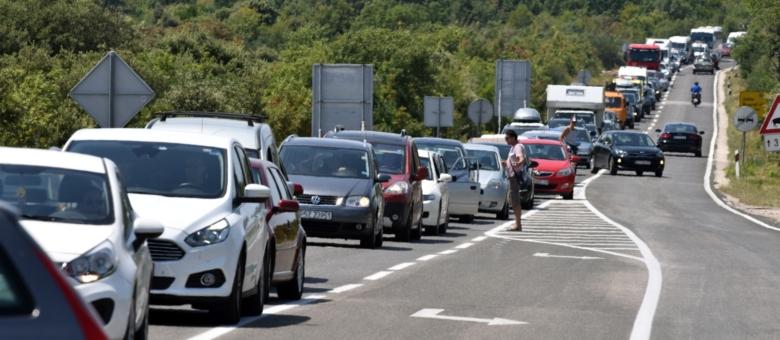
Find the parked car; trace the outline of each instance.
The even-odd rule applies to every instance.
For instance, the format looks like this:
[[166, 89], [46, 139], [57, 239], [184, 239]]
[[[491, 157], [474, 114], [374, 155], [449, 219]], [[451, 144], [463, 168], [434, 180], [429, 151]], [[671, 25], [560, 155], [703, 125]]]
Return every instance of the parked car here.
[[23, 227], [58, 265], [68, 274], [82, 298], [93, 306], [103, 322], [106, 333], [111, 338], [146, 337], [148, 333], [149, 295], [153, 264], [146, 240], [163, 234], [163, 228], [158, 221], [138, 217], [131, 207], [117, 167], [109, 160], [91, 156], [44, 150], [8, 148], [0, 148], [0, 180], [3, 184], [0, 200], [14, 206], [21, 212]]
[[657, 147], [655, 142], [646, 134], [642, 132], [628, 131], [611, 131], [602, 135], [594, 145], [594, 149], [591, 159], [591, 173], [596, 173], [600, 168], [609, 169], [611, 175], [616, 175], [619, 170], [628, 170], [635, 171], [639, 177], [646, 171], [653, 171], [657, 177], [662, 177], [665, 165], [665, 158], [663, 152]]
[[559, 194], [565, 199], [572, 199], [574, 192], [574, 184], [576, 177], [576, 170], [567, 148], [562, 145], [559, 141], [540, 139], [525, 139], [520, 142], [525, 146], [527, 159], [528, 158], [538, 164], [533, 171], [534, 190], [538, 193], [555, 194]]
[[238, 322], [243, 312], [248, 315], [258, 315], [262, 313], [271, 268], [270, 257], [271, 246], [265, 219], [268, 212], [264, 203], [271, 195], [268, 187], [253, 183], [249, 162], [243, 147], [235, 140], [223, 137], [142, 129], [82, 129], [73, 134], [65, 146], [65, 150], [107, 158], [116, 163], [125, 181], [131, 205], [142, 216], [159, 220], [166, 229], [161, 237], [148, 241], [154, 265], [151, 292], [152, 303], [176, 305], [191, 304], [195, 309], [207, 309], [218, 319], [230, 324]]
[[730, 57], [733, 48], [733, 44], [729, 43], [725, 43], [720, 46], [720, 55], [723, 57]]
[[380, 173], [390, 175], [391, 180], [382, 184], [385, 202], [383, 224], [384, 228], [395, 235], [396, 239], [400, 241], [419, 240], [422, 232], [423, 206], [422, 180], [427, 178], [426, 168], [421, 166], [417, 151], [417, 146], [411, 137], [393, 133], [370, 131], [340, 131], [328, 133], [326, 137], [359, 141], [365, 141], [372, 144], [376, 161], [377, 161]]
[[498, 220], [505, 220], [509, 218], [509, 212], [511, 204], [509, 193], [509, 181], [505, 170], [502, 166], [501, 159], [498, 148], [494, 146], [469, 143], [464, 145], [466, 149], [468, 157], [476, 161], [478, 166], [478, 177], [481, 187], [481, 192], [479, 206], [479, 212], [495, 213]]
[[656, 132], [660, 134], [658, 141], [658, 148], [663, 151], [680, 152], [692, 153], [697, 157], [701, 157], [702, 151], [702, 136], [705, 131], [699, 131], [694, 123], [675, 122], [665, 123], [664, 129], [656, 129]]
[[428, 169], [427, 178], [422, 182], [424, 207], [423, 218], [423, 223], [426, 233], [433, 235], [444, 234], [447, 232], [449, 217], [449, 202], [450, 198], [449, 193], [448, 186], [452, 179], [450, 175], [443, 172], [446, 168], [444, 161], [438, 153], [419, 149], [418, 154], [422, 165]]
[[469, 166], [466, 157], [465, 149], [461, 142], [454, 140], [426, 137], [428, 138], [415, 138], [418, 148], [422, 150], [434, 151], [440, 153], [445, 162], [447, 168], [447, 172], [453, 177], [453, 182], [449, 183], [450, 199], [449, 210], [450, 216], [457, 217], [462, 221], [467, 222], [471, 222], [478, 211], [480, 192], [480, 185], [476, 177], [476, 169]]
[[349, 140], [329, 138], [293, 137], [288, 139], [281, 145], [280, 158], [286, 169], [290, 180], [303, 186], [304, 194], [298, 195], [302, 224], [308, 236], [360, 239], [360, 247], [374, 249], [383, 245], [383, 233], [382, 222], [385, 207], [382, 184], [390, 181], [390, 175], [379, 173], [371, 144]]
[[265, 216], [271, 239], [273, 259], [273, 273], [268, 282], [268, 286], [272, 284], [276, 287], [278, 297], [283, 299], [300, 300], [304, 289], [306, 244], [306, 234], [301, 224], [301, 218], [299, 208], [299, 203], [294, 196], [303, 194], [303, 187], [298, 184], [289, 184], [281, 170], [275, 163], [254, 158], [250, 158], [251, 165], [254, 182], [269, 187], [271, 194], [271, 199], [266, 202], [266, 209], [270, 212]]
[[102, 328], [97, 316], [87, 306], [65, 277], [63, 272], [56, 266], [30, 236], [24, 230], [18, 222], [18, 210], [0, 203], [0, 232], [3, 236], [0, 240], [0, 305], [0, 326], [3, 338], [17, 340], [66, 339], [103, 340], [109, 339]]
[[702, 73], [708, 73], [714, 76], [715, 67], [711, 59], [707, 56], [703, 56], [695, 59], [694, 64], [693, 74]]
[[187, 112], [169, 112], [159, 113], [157, 118], [150, 121], [146, 127], [150, 129], [190, 133], [199, 133], [207, 135], [222, 136], [236, 139], [244, 148], [248, 157], [270, 161], [280, 166], [277, 150], [277, 146], [273, 132], [270, 126], [264, 122], [264, 117], [245, 114], [210, 112], [189, 111]]

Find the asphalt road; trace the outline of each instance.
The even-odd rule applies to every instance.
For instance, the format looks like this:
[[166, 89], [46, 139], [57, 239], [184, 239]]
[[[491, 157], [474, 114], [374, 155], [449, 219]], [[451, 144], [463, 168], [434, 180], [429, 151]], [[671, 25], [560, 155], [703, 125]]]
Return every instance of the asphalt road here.
[[[780, 338], [780, 285], [779, 234], [757, 226], [718, 207], [703, 190], [707, 150], [704, 157], [667, 156], [667, 168], [662, 179], [649, 176], [639, 178], [628, 172], [621, 176], [591, 175], [581, 167], [575, 200], [537, 199], [537, 208], [525, 213], [524, 232], [505, 232], [506, 223], [484, 215], [471, 224], [451, 223], [448, 234], [409, 243], [394, 242], [388, 237], [382, 250], [358, 249], [356, 241], [311, 238], [307, 256], [306, 295], [298, 302], [276, 300], [274, 293], [263, 317], [243, 319], [239, 327], [217, 325], [204, 313], [187, 309], [153, 308], [150, 334], [153, 339], [293, 339], [419, 339], [607, 339], [646, 338], [652, 328], [652, 339], [695, 339]], [[668, 98], [650, 118], [637, 125], [637, 129], [651, 130], [667, 121], [692, 120], [710, 135], [712, 128], [712, 76], [692, 76], [688, 68], [677, 77]], [[704, 86], [704, 105], [692, 111], [687, 92], [694, 78]]]

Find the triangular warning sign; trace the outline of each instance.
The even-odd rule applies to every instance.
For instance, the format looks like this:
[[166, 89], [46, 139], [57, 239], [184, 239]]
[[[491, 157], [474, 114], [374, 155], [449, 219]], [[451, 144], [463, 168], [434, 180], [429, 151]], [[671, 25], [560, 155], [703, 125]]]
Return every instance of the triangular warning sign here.
[[760, 134], [764, 135], [767, 134], [776, 134], [780, 133], [780, 94], [774, 100], [769, 111], [766, 116], [760, 130]]

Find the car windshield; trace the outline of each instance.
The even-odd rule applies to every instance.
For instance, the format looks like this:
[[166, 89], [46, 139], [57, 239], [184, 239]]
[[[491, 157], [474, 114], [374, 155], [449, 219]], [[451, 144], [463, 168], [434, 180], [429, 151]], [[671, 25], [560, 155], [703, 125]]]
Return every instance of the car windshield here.
[[593, 113], [587, 112], [575, 112], [559, 111], [554, 113], [554, 118], [567, 119], [571, 119], [572, 117], [576, 117], [577, 122], [583, 124], [581, 125], [588, 124], [593, 124], [594, 120]]
[[565, 153], [563, 149], [560, 145], [544, 144], [524, 144], [526, 152], [528, 157], [532, 159], [559, 160], [557, 161], [565, 160]]
[[548, 122], [548, 127], [551, 129], [563, 126], [569, 125], [570, 121], [570, 119], [553, 119], [549, 121]]
[[433, 180], [433, 172], [434, 174], [431, 164], [430, 159], [426, 157], [421, 157], [420, 160], [422, 166], [426, 168], [427, 168], [427, 180]]
[[479, 163], [480, 170], [499, 171], [499, 165], [497, 161], [496, 156], [494, 151], [478, 150], [467, 150], [468, 157], [476, 159]]
[[695, 46], [692, 48], [694, 52], [705, 52], [707, 50], [707, 46]]
[[588, 131], [583, 129], [575, 129], [570, 131], [566, 138], [568, 142], [572, 144], [583, 143], [587, 143], [591, 142]]
[[650, 137], [644, 134], [634, 133], [622, 133], [613, 135], [614, 143], [617, 146], [635, 146], [648, 147], [656, 145]]
[[379, 172], [391, 174], [402, 174], [405, 170], [405, 145], [393, 145], [372, 143], [379, 168]]
[[213, 147], [170, 143], [98, 140], [73, 142], [68, 151], [93, 155], [110, 159], [118, 166], [124, 178], [128, 193], [166, 196], [170, 197], [215, 198], [221, 197], [225, 194], [226, 178], [226, 150]]
[[106, 175], [87, 172], [45, 167], [21, 165], [0, 164], [0, 200], [16, 207], [25, 219], [82, 224], [110, 224], [114, 221], [113, 212]]
[[612, 108], [620, 108], [622, 107], [622, 103], [621, 98], [617, 97], [606, 97], [605, 102], [607, 107]]
[[455, 170], [463, 170], [468, 169], [465, 162], [463, 150], [455, 146], [443, 144], [431, 144], [419, 143], [418, 147], [423, 150], [431, 151], [440, 153], [448, 169]]
[[664, 132], [673, 133], [690, 133], [697, 134], [698, 132], [695, 126], [687, 124], [670, 124], [665, 126]]
[[624, 92], [624, 96], [629, 104], [633, 104], [637, 102], [636, 96], [634, 93]]
[[701, 32], [691, 33], [690, 37], [692, 41], [700, 41], [708, 43], [713, 41], [715, 36], [711, 33]]
[[670, 44], [671, 48], [679, 50], [684, 49], [686, 45], [685, 43], [670, 42]]
[[631, 61], [649, 62], [658, 61], [660, 57], [659, 49], [631, 49], [629, 52], [629, 56]]
[[281, 161], [289, 175], [294, 175], [324, 177], [355, 178], [366, 179], [370, 178], [370, 170], [367, 152], [363, 150], [313, 146], [286, 146], [281, 149]]

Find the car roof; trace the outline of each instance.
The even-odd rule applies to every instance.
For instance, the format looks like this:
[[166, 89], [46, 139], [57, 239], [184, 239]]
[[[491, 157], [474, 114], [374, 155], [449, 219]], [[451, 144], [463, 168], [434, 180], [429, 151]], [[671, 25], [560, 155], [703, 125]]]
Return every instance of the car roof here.
[[420, 143], [427, 144], [437, 144], [454, 145], [458, 145], [462, 146], [463, 144], [459, 141], [451, 139], [438, 138], [434, 137], [416, 137], [418, 138], [414, 138], [414, 140]]
[[465, 143], [464, 146], [466, 150], [473, 150], [490, 151], [494, 151], [498, 153], [499, 149], [495, 145], [485, 144], [469, 143]]
[[258, 131], [267, 130], [270, 135], [270, 126], [263, 123], [254, 123], [250, 126], [246, 121], [242, 120], [218, 118], [196, 117], [170, 117], [163, 120], [155, 120], [148, 125], [148, 128], [157, 130], [178, 131], [185, 133], [200, 133], [206, 135], [224, 136], [234, 138], [240, 141], [244, 147], [255, 148], [259, 148]]
[[638, 131], [622, 130], [609, 130], [611, 131], [606, 131], [603, 133], [616, 134], [638, 134], [647, 135], [647, 133], [642, 131]]
[[663, 125], [665, 126], [674, 125], [686, 125], [696, 127], [697, 125], [691, 122], [667, 122]]
[[557, 145], [561, 146], [562, 145], [560, 141], [558, 140], [541, 139], [537, 138], [526, 138], [528, 139], [523, 139], [519, 141], [522, 144], [538, 144], [553, 145]]
[[4, 164], [27, 165], [45, 167], [66, 169], [103, 174], [107, 173], [103, 159], [99, 157], [83, 154], [59, 151], [25, 148], [18, 148], [0, 147], [0, 163]]
[[93, 128], [78, 130], [71, 136], [70, 141], [98, 140], [115, 141], [125, 141], [148, 142], [168, 143], [214, 147], [227, 149], [231, 147], [234, 140], [230, 138], [222, 136], [214, 136], [195, 133], [188, 133], [136, 128]]
[[329, 147], [334, 148], [344, 148], [362, 150], [368, 150], [371, 148], [370, 144], [352, 140], [332, 138], [304, 137], [297, 137], [293, 138], [290, 138], [281, 145], [283, 146], [287, 145], [294, 146]]
[[372, 131], [344, 130], [333, 133], [328, 133], [325, 137], [363, 141], [364, 139], [370, 143], [405, 145], [411, 138], [395, 133]]

